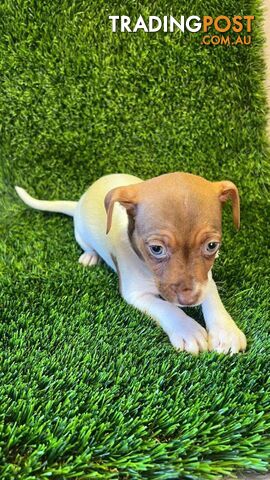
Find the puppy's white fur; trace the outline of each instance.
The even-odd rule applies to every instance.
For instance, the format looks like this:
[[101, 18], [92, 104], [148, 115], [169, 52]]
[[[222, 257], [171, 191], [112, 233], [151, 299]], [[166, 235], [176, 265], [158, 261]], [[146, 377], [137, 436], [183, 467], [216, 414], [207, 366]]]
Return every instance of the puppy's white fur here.
[[25, 203], [35, 209], [60, 212], [74, 217], [75, 238], [84, 252], [80, 257], [79, 262], [85, 266], [91, 266], [97, 264], [100, 257], [115, 271], [119, 274], [121, 281], [121, 294], [127, 302], [151, 316], [163, 329], [176, 349], [196, 354], [200, 351], [214, 350], [218, 352], [229, 353], [235, 353], [246, 348], [246, 340], [244, 335], [238, 328], [222, 304], [210, 271], [207, 292], [202, 305], [207, 331], [195, 321], [183, 312], [178, 306], [161, 299], [152, 274], [144, 262], [140, 259], [131, 246], [128, 236], [128, 219], [126, 209], [117, 202], [114, 207], [111, 230], [106, 234], [107, 215], [104, 205], [104, 199], [107, 193], [114, 188], [143, 182], [139, 177], [123, 174], [112, 174], [101, 178], [91, 185], [78, 202], [60, 201], [45, 201], [34, 199], [23, 188], [15, 187], [18, 194]]

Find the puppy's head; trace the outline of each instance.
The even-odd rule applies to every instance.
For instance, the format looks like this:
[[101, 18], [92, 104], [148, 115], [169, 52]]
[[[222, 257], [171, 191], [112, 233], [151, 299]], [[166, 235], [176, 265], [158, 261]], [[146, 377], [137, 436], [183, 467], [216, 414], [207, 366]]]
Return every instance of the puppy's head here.
[[173, 173], [163, 175], [137, 184], [113, 189], [107, 195], [105, 199], [105, 206], [107, 213], [107, 234], [111, 227], [114, 202], [118, 202], [125, 207], [129, 218], [129, 238], [136, 253], [147, 265], [153, 274], [160, 295], [165, 299], [180, 306], [197, 305], [202, 303], [207, 292], [209, 274], [220, 246], [222, 237], [222, 206], [228, 199], [232, 199], [233, 218], [236, 229], [240, 227], [240, 206], [238, 190], [231, 181], [211, 182], [206, 180], [201, 177], [185, 173]]

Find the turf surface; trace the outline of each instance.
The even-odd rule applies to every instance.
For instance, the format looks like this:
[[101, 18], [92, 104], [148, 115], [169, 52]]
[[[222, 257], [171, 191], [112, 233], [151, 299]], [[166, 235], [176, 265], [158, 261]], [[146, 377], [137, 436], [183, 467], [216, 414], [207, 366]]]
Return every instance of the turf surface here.
[[[217, 0], [170, 2], [161, 0], [150, 3], [134, 1], [117, 2], [2, 0], [0, 7], [0, 54], [2, 81], [0, 89], [1, 133], [1, 276], [0, 303], [2, 315], [0, 326], [0, 476], [1, 480], [116, 478], [213, 479], [241, 470], [268, 471], [270, 458], [269, 309], [269, 219], [267, 189], [269, 182], [269, 157], [265, 137], [265, 97], [263, 89], [262, 37], [260, 27], [260, 3], [256, 0], [224, 0], [222, 10]], [[71, 220], [67, 217], [36, 212], [25, 207], [16, 196], [12, 186], [18, 184], [37, 196], [48, 198], [77, 199], [89, 184], [103, 174], [119, 171], [135, 174], [144, 178], [175, 170], [183, 170], [203, 175], [210, 179], [231, 179], [239, 186], [242, 202], [242, 229], [236, 234], [233, 229], [230, 208], [226, 208], [224, 219], [224, 245], [214, 271], [224, 303], [247, 336], [248, 348], [245, 354], [231, 357], [210, 353], [195, 357], [174, 352], [163, 333], [145, 316], [125, 304], [117, 291], [117, 276], [104, 265], [84, 270], [77, 262], [81, 251], [74, 241]], [[200, 45], [201, 34], [124, 34], [112, 33], [108, 15], [127, 14], [134, 18], [140, 15], [217, 15], [255, 14], [253, 42], [249, 47], [206, 47]], [[200, 310], [194, 310], [191, 314], [201, 322]]]

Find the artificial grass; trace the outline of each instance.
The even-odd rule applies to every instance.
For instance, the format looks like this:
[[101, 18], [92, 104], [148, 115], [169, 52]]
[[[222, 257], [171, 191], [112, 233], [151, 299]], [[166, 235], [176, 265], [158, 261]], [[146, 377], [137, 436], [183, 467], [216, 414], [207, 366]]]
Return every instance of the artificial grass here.
[[[81, 1], [44, 2], [4, 0], [0, 6], [1, 33], [0, 37], [2, 81], [0, 106], [2, 121], [1, 150], [1, 278], [0, 301], [2, 316], [0, 327], [1, 382], [0, 389], [0, 476], [3, 480], [115, 478], [214, 479], [242, 470], [268, 471], [270, 458], [269, 339], [269, 229], [268, 214], [269, 156], [265, 139], [266, 103], [263, 87], [262, 39], [260, 23], [260, 1], [236, 0], [216, 1], [151, 2], [151, 7], [136, 1], [115, 2]], [[234, 233], [229, 208], [225, 212], [224, 245], [214, 271], [226, 307], [247, 335], [247, 353], [230, 357], [209, 352], [196, 357], [174, 351], [163, 333], [145, 316], [126, 304], [119, 296], [116, 275], [104, 265], [85, 270], [76, 262], [81, 251], [74, 241], [71, 220], [63, 216], [46, 214], [27, 209], [16, 196], [13, 187], [18, 184], [41, 198], [77, 199], [89, 184], [103, 174], [119, 171], [135, 174], [144, 178], [175, 170], [183, 170], [203, 175], [209, 179], [231, 179], [239, 186], [242, 202], [242, 226], [239, 233]], [[145, 15], [219, 15], [256, 14], [251, 47], [206, 47], [200, 45], [200, 34], [144, 34], [112, 33], [108, 15]], [[200, 311], [193, 308], [192, 315], [202, 322]]]

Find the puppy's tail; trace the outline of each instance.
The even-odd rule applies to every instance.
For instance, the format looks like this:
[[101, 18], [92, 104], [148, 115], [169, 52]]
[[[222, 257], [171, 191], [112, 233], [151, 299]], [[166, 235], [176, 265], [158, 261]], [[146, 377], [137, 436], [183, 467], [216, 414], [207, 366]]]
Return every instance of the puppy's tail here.
[[35, 209], [54, 212], [63, 213], [70, 216], [74, 216], [74, 212], [77, 204], [77, 202], [69, 201], [49, 201], [39, 200], [32, 197], [21, 187], [15, 186], [15, 189], [20, 198], [29, 206]]

